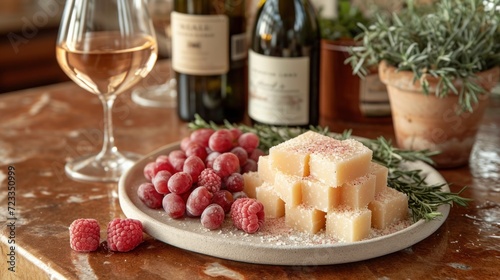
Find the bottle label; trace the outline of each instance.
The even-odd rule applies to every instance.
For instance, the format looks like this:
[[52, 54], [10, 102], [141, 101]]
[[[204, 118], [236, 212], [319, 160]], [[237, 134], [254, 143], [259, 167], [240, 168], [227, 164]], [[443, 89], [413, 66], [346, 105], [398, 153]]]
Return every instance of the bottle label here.
[[272, 125], [307, 125], [309, 122], [309, 57], [274, 57], [262, 55], [250, 49], [249, 54], [249, 105], [248, 112], [250, 117], [259, 122]]
[[241, 34], [236, 34], [232, 36], [231, 37], [231, 60], [234, 61], [240, 60], [246, 58], [248, 52], [246, 38], [246, 33], [239, 33]]
[[227, 73], [229, 69], [229, 21], [227, 15], [192, 15], [176, 12], [172, 12], [171, 17], [172, 41], [172, 68], [179, 73], [194, 75], [219, 75]]

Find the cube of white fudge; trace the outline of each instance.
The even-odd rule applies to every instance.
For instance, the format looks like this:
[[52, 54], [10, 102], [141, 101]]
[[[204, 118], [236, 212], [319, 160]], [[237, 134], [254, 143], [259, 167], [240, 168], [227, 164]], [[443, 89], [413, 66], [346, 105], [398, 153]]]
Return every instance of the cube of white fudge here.
[[290, 227], [299, 231], [315, 234], [316, 233], [325, 227], [325, 212], [320, 211], [311, 207], [306, 206], [302, 204], [301, 205], [293, 206], [285, 204], [285, 224]]
[[326, 184], [316, 179], [311, 177], [306, 177], [302, 182], [302, 203], [324, 212], [328, 212], [334, 208], [339, 206], [340, 202], [341, 194], [340, 192], [341, 188], [339, 187]]
[[285, 205], [283, 200], [279, 198], [275, 191], [273, 186], [266, 182], [265, 181], [262, 185], [256, 188], [256, 199], [262, 203], [264, 207], [265, 218], [277, 218], [285, 216]]
[[365, 208], [375, 197], [375, 191], [376, 175], [369, 174], [346, 183], [342, 185], [340, 193], [341, 193], [340, 204], [344, 205], [351, 208], [356, 209]]
[[359, 141], [351, 139], [340, 141], [332, 141], [326, 142], [319, 146], [315, 151], [310, 154], [309, 165], [310, 174], [325, 183], [339, 186], [345, 183], [367, 174], [368, 172], [372, 157], [373, 152]]
[[376, 176], [375, 191], [375, 195], [379, 194], [387, 188], [388, 170], [388, 168], [380, 164], [373, 162], [371, 162], [369, 170], [369, 173], [374, 175]]
[[275, 175], [274, 187], [276, 192], [281, 199], [288, 205], [295, 206], [302, 203], [302, 182], [303, 178], [298, 176], [290, 175], [284, 173], [279, 171], [277, 171]]
[[379, 229], [384, 229], [392, 224], [402, 220], [406, 219], [408, 215], [408, 199], [407, 195], [392, 188], [388, 187], [382, 192], [377, 195], [373, 201], [369, 203], [368, 207], [372, 212], [372, 227]]
[[270, 148], [269, 153], [271, 165], [280, 171], [286, 174], [304, 177], [309, 176], [309, 160], [310, 154], [328, 142], [339, 141], [327, 136], [322, 135], [316, 132], [308, 131], [299, 135], [280, 144]]
[[249, 198], [256, 198], [256, 188], [262, 185], [263, 181], [260, 177], [258, 173], [259, 172], [252, 171], [254, 172], [247, 172], [243, 174], [242, 174], [244, 181], [244, 188], [243, 190]]
[[259, 176], [262, 180], [271, 184], [274, 184], [274, 179], [276, 170], [273, 169], [270, 163], [270, 160], [269, 155], [265, 155], [267, 156], [260, 156], [258, 162], [258, 171]]
[[355, 210], [347, 208], [338, 208], [328, 212], [326, 216], [326, 234], [335, 238], [342, 242], [351, 242], [363, 240], [369, 236], [371, 228], [371, 212], [368, 208], [355, 209]]

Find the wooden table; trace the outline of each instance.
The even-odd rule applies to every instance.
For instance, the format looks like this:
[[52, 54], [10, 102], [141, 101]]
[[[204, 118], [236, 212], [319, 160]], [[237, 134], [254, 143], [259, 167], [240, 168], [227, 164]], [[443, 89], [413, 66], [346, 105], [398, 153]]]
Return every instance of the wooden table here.
[[[462, 195], [474, 199], [467, 208], [453, 206], [449, 217], [437, 231], [426, 239], [404, 250], [377, 258], [354, 263], [325, 266], [275, 266], [250, 264], [220, 259], [183, 250], [161, 242], [147, 236], [140, 246], [128, 253], [108, 252], [102, 245], [97, 252], [78, 253], [70, 249], [68, 228], [73, 220], [84, 217], [98, 219], [103, 230], [100, 241], [105, 242], [105, 227], [111, 219], [124, 216], [117, 197], [117, 184], [84, 183], [71, 180], [65, 175], [63, 167], [67, 159], [99, 150], [102, 140], [102, 108], [97, 98], [70, 82], [0, 95], [0, 155], [1, 279], [47, 279], [51, 278], [90, 279], [336, 279], [500, 279], [500, 95], [493, 96], [481, 127], [469, 165], [462, 168], [440, 171], [456, 193], [466, 184], [468, 189]], [[169, 143], [177, 141], [190, 133], [185, 123], [179, 120], [174, 109], [147, 108], [134, 104], [127, 93], [120, 96], [113, 111], [116, 142], [120, 149], [145, 154]], [[344, 124], [322, 120], [322, 125], [327, 125], [334, 131], [340, 132], [347, 128], [353, 128], [353, 134], [372, 138], [380, 135], [393, 138], [392, 124]], [[142, 86], [165, 79], [165, 70], [158, 68]], [[8, 186], [12, 180], [7, 177], [9, 168], [15, 168], [15, 193], [7, 194]], [[15, 197], [15, 210], [10, 214], [7, 207], [8, 197]], [[8, 271], [13, 267], [15, 272]]]

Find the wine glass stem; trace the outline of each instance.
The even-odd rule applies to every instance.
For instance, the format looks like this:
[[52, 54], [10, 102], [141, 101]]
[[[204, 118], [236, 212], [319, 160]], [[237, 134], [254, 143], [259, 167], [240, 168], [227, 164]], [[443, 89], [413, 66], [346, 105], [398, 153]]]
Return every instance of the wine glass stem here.
[[118, 151], [115, 145], [113, 133], [112, 114], [112, 110], [116, 97], [117, 96], [111, 95], [107, 97], [100, 95], [99, 97], [102, 103], [103, 107], [104, 114], [104, 118], [103, 145], [101, 150], [97, 157], [104, 160], [112, 158], [117, 156]]

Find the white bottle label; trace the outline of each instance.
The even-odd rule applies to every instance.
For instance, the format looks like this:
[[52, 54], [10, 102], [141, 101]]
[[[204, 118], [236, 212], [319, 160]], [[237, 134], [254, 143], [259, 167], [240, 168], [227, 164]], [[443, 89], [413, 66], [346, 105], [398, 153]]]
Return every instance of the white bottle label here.
[[306, 125], [309, 121], [309, 57], [274, 57], [262, 55], [250, 50], [249, 53], [249, 102], [248, 113], [251, 118], [259, 122], [274, 125]]
[[229, 21], [227, 15], [192, 15], [176, 12], [172, 12], [171, 17], [172, 41], [172, 67], [175, 71], [186, 74], [195, 75], [218, 75], [227, 73], [229, 69]]

